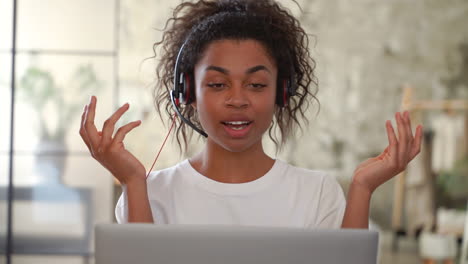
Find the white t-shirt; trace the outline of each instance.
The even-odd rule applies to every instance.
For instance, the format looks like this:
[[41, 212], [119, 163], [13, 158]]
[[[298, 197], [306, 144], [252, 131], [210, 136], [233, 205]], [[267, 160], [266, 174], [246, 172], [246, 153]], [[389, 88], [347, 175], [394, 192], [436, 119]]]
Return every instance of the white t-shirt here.
[[[313, 228], [340, 228], [345, 210], [346, 202], [342, 189], [336, 179], [322, 171], [299, 168], [290, 165], [283, 161], [276, 159], [271, 169], [263, 176], [253, 181], [245, 183], [224, 183], [213, 180], [197, 172], [187, 160], [167, 169], [151, 172], [147, 180], [147, 190], [153, 217], [156, 224], [210, 224], [254, 226], [300, 227]], [[117, 203], [115, 211], [117, 223], [126, 223], [128, 218], [128, 210], [125, 185], [122, 194]]]

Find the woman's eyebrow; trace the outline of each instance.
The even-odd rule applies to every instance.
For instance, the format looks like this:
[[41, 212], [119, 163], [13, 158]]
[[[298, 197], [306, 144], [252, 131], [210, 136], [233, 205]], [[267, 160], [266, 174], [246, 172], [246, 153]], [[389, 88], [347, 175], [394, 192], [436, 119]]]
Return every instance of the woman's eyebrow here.
[[263, 65], [259, 65], [255, 66], [246, 70], [246, 74], [251, 74], [258, 71], [263, 70], [264, 70], [271, 74], [270, 70], [265, 66]]
[[[263, 65], [257, 65], [246, 70], [245, 73], [247, 74], [251, 74], [258, 71], [263, 70], [264, 70], [271, 74], [270, 70], [266, 67]], [[226, 69], [218, 66], [210, 65], [205, 69], [205, 73], [206, 72], [210, 70], [217, 71], [227, 75], [229, 74], [229, 70]]]
[[209, 66], [205, 69], [205, 73], [206, 72], [210, 70], [217, 71], [227, 75], [229, 74], [229, 70], [226, 69], [221, 67], [211, 65]]

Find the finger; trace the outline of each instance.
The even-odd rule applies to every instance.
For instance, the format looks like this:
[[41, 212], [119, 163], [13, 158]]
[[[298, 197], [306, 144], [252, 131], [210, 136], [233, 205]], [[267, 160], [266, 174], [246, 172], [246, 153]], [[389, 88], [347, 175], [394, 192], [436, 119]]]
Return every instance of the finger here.
[[390, 165], [395, 168], [398, 166], [398, 141], [396, 137], [395, 132], [392, 125], [390, 120], [387, 120], [386, 125], [388, 138], [389, 144], [389, 148], [388, 152], [390, 155], [389, 154], [391, 164]]
[[410, 117], [410, 115], [408, 111], [405, 111], [404, 115], [406, 123], [407, 133], [408, 138], [407, 139], [407, 153], [406, 157], [410, 160], [406, 161], [408, 162], [410, 161], [411, 153], [413, 147], [414, 141], [414, 137], [412, 131], [412, 127]]
[[404, 119], [407, 126], [406, 125], [407, 129], [408, 141], [410, 144], [414, 139], [412, 132], [412, 129], [410, 115], [408, 111], [405, 111], [404, 115]]
[[398, 130], [398, 160], [399, 168], [401, 169], [406, 166], [407, 160], [407, 138], [405, 125], [403, 119], [400, 112], [396, 112], [396, 119]]
[[87, 105], [85, 105], [83, 111], [82, 116], [81, 114], [80, 128], [79, 132], [80, 136], [82, 136], [83, 138], [84, 130], [85, 117], [87, 109]]
[[128, 133], [136, 127], [140, 125], [142, 121], [138, 120], [127, 124], [124, 126], [120, 127], [117, 131], [112, 143], [112, 145], [115, 145], [122, 142], [127, 134]]
[[85, 132], [88, 137], [90, 141], [90, 145], [93, 152], [96, 149], [99, 144], [100, 140], [96, 127], [94, 123], [95, 115], [95, 111], [97, 102], [97, 98], [95, 96], [91, 96], [91, 101], [88, 107], [87, 108], [87, 112], [85, 116]]
[[110, 117], [104, 122], [104, 124], [102, 132], [102, 139], [101, 144], [99, 147], [100, 149], [104, 149], [108, 147], [111, 144], [113, 132], [114, 132], [115, 124], [120, 118], [128, 109], [129, 108], [129, 104], [127, 103], [122, 106]]
[[423, 135], [423, 129], [422, 125], [418, 125], [416, 129], [415, 136], [415, 140], [413, 145], [411, 149], [410, 156], [410, 160], [412, 160], [416, 155], [420, 153], [422, 143]]
[[88, 148], [90, 150], [89, 140], [84, 127], [85, 121], [85, 116], [87, 109], [88, 105], [85, 105], [81, 118], [80, 128], [79, 133], [84, 142]]

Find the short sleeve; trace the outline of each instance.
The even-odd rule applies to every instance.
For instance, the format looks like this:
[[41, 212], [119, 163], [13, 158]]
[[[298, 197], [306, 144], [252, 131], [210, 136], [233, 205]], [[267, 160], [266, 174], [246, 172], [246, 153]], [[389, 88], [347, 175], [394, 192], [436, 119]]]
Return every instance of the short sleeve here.
[[329, 175], [325, 175], [323, 182], [315, 225], [316, 228], [331, 229], [337, 229], [341, 228], [342, 223], [346, 206], [346, 200], [342, 188], [339, 184], [336, 179]]
[[128, 205], [126, 185], [122, 185], [122, 193], [118, 200], [118, 201], [115, 208], [115, 216], [118, 224], [128, 223]]

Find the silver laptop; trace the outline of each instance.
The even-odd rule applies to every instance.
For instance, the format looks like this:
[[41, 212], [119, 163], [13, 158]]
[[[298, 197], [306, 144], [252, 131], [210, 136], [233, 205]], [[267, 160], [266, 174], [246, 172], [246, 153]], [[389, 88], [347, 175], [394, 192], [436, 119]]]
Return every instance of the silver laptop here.
[[353, 229], [333, 230], [315, 230], [298, 228], [258, 227], [215, 225], [166, 225], [160, 226], [152, 224], [102, 224], [96, 226], [95, 241], [95, 252], [96, 264], [219, 264], [277, 264], [306, 263], [335, 264], [339, 263], [356, 264], [373, 264], [377, 263], [378, 232], [374, 231]]

